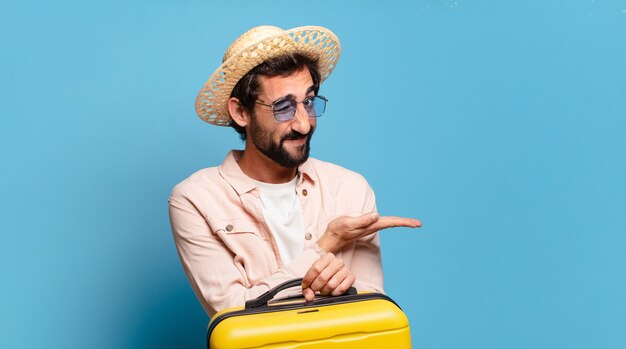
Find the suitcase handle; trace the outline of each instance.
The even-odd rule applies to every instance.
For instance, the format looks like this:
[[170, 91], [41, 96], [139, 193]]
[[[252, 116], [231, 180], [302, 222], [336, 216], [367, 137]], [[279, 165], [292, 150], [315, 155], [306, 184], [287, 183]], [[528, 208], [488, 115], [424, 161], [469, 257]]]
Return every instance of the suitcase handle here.
[[[290, 280], [278, 285], [256, 298], [245, 302], [245, 309], [259, 308], [260, 307], [267, 306], [269, 301], [275, 297], [279, 292], [289, 288], [302, 285], [303, 278], [299, 278]], [[357, 291], [354, 287], [350, 287], [343, 295], [356, 295]]]

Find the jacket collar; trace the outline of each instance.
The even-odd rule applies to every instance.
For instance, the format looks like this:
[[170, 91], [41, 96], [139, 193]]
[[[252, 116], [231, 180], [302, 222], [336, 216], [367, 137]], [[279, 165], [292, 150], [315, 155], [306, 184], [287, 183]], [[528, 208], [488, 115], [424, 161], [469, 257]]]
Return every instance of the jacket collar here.
[[[222, 164], [218, 168], [218, 170], [221, 175], [231, 186], [237, 193], [240, 196], [257, 188], [257, 187], [253, 180], [242, 171], [237, 162], [243, 153], [241, 150], [231, 150], [226, 156]], [[316, 172], [310, 158], [306, 162], [299, 166], [298, 171], [302, 175], [297, 184], [299, 186], [305, 181], [311, 182], [311, 184], [315, 184], [318, 179]]]

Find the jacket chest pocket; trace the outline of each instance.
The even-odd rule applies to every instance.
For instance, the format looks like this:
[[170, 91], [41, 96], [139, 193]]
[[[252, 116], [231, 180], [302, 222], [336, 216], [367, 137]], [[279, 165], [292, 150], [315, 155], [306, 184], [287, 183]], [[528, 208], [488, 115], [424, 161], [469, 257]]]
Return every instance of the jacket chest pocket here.
[[210, 218], [208, 222], [212, 230], [235, 256], [239, 256], [241, 258], [248, 259], [259, 256], [266, 247], [272, 250], [266, 239], [261, 232], [259, 224], [250, 220], [234, 219], [224, 219]]
[[270, 274], [275, 266], [274, 264], [275, 257], [270, 244], [261, 232], [259, 224], [248, 220], [232, 219], [233, 220], [213, 219], [209, 219], [208, 221], [212, 231], [216, 234], [233, 256], [233, 262], [244, 271], [247, 276], [248, 280], [252, 281]]
[[229, 239], [234, 238], [239, 238], [256, 237], [257, 239], [266, 240], [261, 233], [259, 224], [248, 220], [236, 219], [227, 219], [209, 218], [207, 219], [212, 231], [219, 236]]

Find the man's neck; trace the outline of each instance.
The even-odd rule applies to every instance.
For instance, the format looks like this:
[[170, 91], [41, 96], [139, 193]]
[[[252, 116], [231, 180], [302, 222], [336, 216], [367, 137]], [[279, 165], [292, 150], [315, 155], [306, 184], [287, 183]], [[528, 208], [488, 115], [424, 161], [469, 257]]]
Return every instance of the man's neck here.
[[297, 167], [291, 168], [281, 166], [260, 152], [256, 148], [246, 146], [241, 156], [237, 161], [239, 166], [244, 173], [249, 177], [260, 182], [276, 184], [290, 182], [296, 175], [297, 171]]

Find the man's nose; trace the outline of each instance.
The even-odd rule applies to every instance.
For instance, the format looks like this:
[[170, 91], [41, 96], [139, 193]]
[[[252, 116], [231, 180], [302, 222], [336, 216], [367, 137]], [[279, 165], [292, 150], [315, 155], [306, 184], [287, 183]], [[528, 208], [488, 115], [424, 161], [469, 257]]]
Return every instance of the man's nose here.
[[311, 127], [309, 116], [306, 110], [302, 104], [298, 102], [292, 123], [292, 129], [302, 134], [306, 134], [310, 131]]

